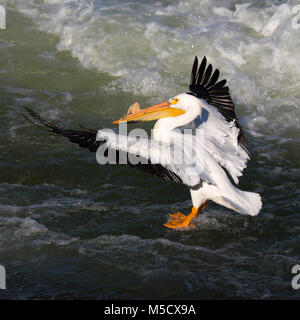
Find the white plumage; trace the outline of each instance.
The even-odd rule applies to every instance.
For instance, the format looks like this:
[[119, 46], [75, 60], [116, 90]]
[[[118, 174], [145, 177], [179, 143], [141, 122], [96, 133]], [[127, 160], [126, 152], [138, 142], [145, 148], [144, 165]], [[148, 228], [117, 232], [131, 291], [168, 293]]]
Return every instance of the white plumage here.
[[[117, 135], [113, 130], [90, 130], [81, 126], [81, 130], [67, 130], [59, 128], [42, 118], [32, 110], [27, 108], [28, 113], [40, 124], [35, 123], [24, 115], [31, 123], [46, 130], [63, 136], [82, 147], [96, 153], [97, 160], [100, 164], [111, 163], [127, 163], [131, 166], [172, 182], [181, 183], [187, 186], [190, 190], [193, 207], [191, 213], [186, 216], [179, 212], [171, 215], [169, 222], [163, 225], [170, 228], [188, 227], [199, 211], [204, 209], [208, 199], [242, 214], [257, 215], [263, 206], [259, 194], [240, 190], [232, 184], [227, 174], [231, 176], [235, 184], [239, 184], [239, 178], [243, 173], [249, 159], [249, 153], [247, 140], [237, 120], [232, 100], [225, 80], [218, 81], [220, 72], [217, 68], [213, 73], [212, 65], [208, 65], [205, 56], [199, 66], [196, 56], [192, 68], [189, 92], [178, 95], [169, 100], [145, 109], [140, 109], [138, 104], [131, 108], [125, 117], [113, 123], [159, 120], [154, 124], [153, 138], [149, 139], [142, 136]], [[108, 159], [112, 151], [115, 157]]]
[[[129, 154], [139, 156], [145, 159], [149, 159], [152, 164], [161, 164], [181, 178], [184, 184], [190, 187], [193, 206], [198, 209], [205, 201], [210, 200], [243, 214], [256, 215], [260, 211], [262, 204], [259, 194], [238, 190], [230, 181], [223, 168], [225, 168], [237, 184], [249, 157], [243, 148], [237, 143], [239, 130], [234, 124], [235, 121], [227, 122], [224, 118], [215, 108], [204, 101], [188, 94], [180, 94], [169, 100], [169, 102], [178, 99], [178, 103], [172, 107], [183, 109], [185, 113], [176, 117], [168, 117], [158, 120], [154, 127], [153, 139], [147, 139], [138, 137], [117, 135], [111, 131], [99, 130], [97, 136], [98, 141], [106, 141], [109, 148], [125, 152]], [[184, 134], [186, 129], [191, 129], [194, 134]], [[202, 135], [198, 140], [197, 135]], [[185, 157], [183, 162], [181, 156]]]

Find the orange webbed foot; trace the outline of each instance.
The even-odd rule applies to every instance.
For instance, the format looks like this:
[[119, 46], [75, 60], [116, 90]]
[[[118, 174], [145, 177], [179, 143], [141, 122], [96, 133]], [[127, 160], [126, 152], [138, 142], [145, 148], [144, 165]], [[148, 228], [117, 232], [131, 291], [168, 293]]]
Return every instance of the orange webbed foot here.
[[169, 214], [171, 218], [174, 218], [176, 220], [181, 219], [186, 217], [186, 215], [185, 215], [180, 212], [177, 212], [173, 214]]
[[166, 227], [174, 229], [179, 229], [189, 227], [193, 218], [197, 215], [198, 211], [198, 209], [197, 208], [193, 207], [191, 212], [189, 215], [185, 215], [179, 212], [173, 213], [175, 214], [170, 214], [170, 220], [166, 223], [163, 225]]

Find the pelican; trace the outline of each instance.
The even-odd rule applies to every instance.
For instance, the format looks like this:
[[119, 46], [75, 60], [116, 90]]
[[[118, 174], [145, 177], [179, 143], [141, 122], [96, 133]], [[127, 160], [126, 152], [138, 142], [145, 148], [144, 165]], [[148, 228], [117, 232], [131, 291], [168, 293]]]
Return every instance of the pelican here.
[[[262, 206], [260, 194], [241, 190], [236, 187], [250, 157], [247, 140], [235, 114], [235, 107], [230, 95], [225, 79], [218, 81], [220, 73], [218, 69], [213, 70], [212, 64], [208, 64], [205, 56], [199, 65], [196, 55], [192, 68], [188, 92], [179, 94], [166, 101], [144, 109], [138, 109], [113, 123], [117, 124], [157, 120], [154, 126], [152, 138], [138, 137], [119, 134], [106, 130], [91, 130], [80, 126], [80, 130], [68, 130], [60, 128], [44, 119], [31, 109], [26, 107], [27, 112], [33, 118], [23, 115], [31, 123], [50, 132], [66, 137], [71, 141], [92, 152], [96, 152], [98, 162], [112, 150], [116, 155], [116, 163], [120, 163], [121, 154], [127, 156], [127, 164], [137, 169], [144, 171], [168, 181], [186, 185], [190, 191], [192, 203], [191, 213], [185, 215], [180, 212], [172, 213], [168, 221], [163, 226], [174, 229], [188, 228], [199, 212], [204, 210], [209, 199], [218, 204], [241, 214], [254, 216], [258, 214]], [[131, 156], [139, 157], [145, 161], [141, 162], [133, 161]], [[181, 159], [183, 154], [186, 161], [175, 161], [176, 157]], [[184, 134], [187, 129], [189, 134]]]

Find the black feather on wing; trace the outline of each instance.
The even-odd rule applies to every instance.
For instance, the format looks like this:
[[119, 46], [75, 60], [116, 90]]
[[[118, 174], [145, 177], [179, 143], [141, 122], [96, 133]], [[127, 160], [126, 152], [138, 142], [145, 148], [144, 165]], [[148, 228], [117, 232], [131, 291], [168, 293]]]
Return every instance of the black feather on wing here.
[[189, 91], [188, 93], [193, 95], [201, 99], [203, 99], [209, 104], [216, 107], [228, 122], [229, 121], [235, 120], [236, 125], [240, 130], [238, 138], [239, 145], [249, 154], [249, 150], [247, 140], [243, 131], [240, 125], [237, 120], [234, 103], [233, 104], [229, 91], [229, 89], [226, 85], [225, 87], [226, 81], [225, 79], [218, 81], [220, 73], [217, 68], [213, 73], [213, 69], [211, 64], [207, 65], [207, 60], [205, 56], [203, 59], [198, 69], [198, 59], [196, 55], [193, 65], [190, 80]]
[[[106, 144], [107, 141], [97, 141], [97, 131], [93, 130], [87, 129], [80, 125], [78, 126], [83, 130], [68, 130], [60, 128], [44, 119], [38, 114], [29, 108], [27, 106], [26, 109], [30, 116], [38, 122], [37, 123], [28, 118], [26, 115], [22, 114], [25, 119], [35, 126], [36, 126], [47, 131], [55, 133], [68, 138], [72, 143], [77, 143], [80, 147], [89, 149], [92, 153], [97, 151], [100, 145]], [[147, 164], [141, 163], [134, 164], [130, 162], [130, 158], [127, 153], [127, 164], [142, 171], [147, 172], [155, 176], [162, 178], [166, 181], [170, 182], [183, 183], [181, 178], [173, 172], [167, 169], [160, 164], [152, 164], [149, 159]], [[119, 163], [120, 155], [120, 151], [116, 150], [116, 162]], [[103, 154], [107, 153], [106, 149]]]
[[23, 114], [23, 117], [34, 125], [44, 130], [58, 134], [68, 138], [72, 142], [77, 143], [80, 147], [84, 148], [88, 148], [92, 152], [96, 152], [101, 142], [96, 140], [97, 131], [87, 129], [81, 126], [79, 126], [83, 129], [82, 131], [76, 130], [68, 130], [62, 129], [45, 120], [39, 115], [32, 110], [26, 107], [26, 109], [30, 116], [39, 122], [39, 124], [34, 122]]

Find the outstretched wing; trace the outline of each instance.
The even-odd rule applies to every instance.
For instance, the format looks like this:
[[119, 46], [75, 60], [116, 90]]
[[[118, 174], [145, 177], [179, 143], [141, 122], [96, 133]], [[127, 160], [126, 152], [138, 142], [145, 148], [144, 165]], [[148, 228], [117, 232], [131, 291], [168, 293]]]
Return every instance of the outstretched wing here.
[[[72, 142], [78, 144], [80, 147], [85, 148], [92, 152], [96, 152], [100, 146], [104, 144], [107, 145], [107, 141], [104, 139], [100, 141], [97, 141], [97, 135], [98, 131], [94, 130], [87, 129], [79, 125], [82, 130], [68, 130], [60, 128], [44, 119], [38, 114], [29, 108], [27, 106], [26, 109], [30, 116], [37, 121], [37, 123], [28, 118], [26, 115], [22, 114], [25, 119], [29, 121], [33, 125], [45, 130], [53, 133], [58, 134], [67, 138]], [[150, 159], [147, 160], [147, 163], [132, 163], [130, 160], [129, 154], [127, 154], [127, 162], [130, 166], [164, 179], [166, 181], [170, 182], [183, 183], [182, 179], [175, 173], [169, 170], [162, 165], [158, 163], [152, 164]], [[116, 150], [116, 158], [117, 164], [120, 157], [120, 151]], [[105, 152], [107, 153], [108, 146]]]
[[247, 153], [249, 156], [249, 150], [247, 140], [243, 131], [240, 125], [237, 120], [234, 103], [233, 104], [229, 91], [229, 89], [226, 85], [225, 87], [226, 81], [225, 79], [218, 81], [220, 73], [217, 68], [213, 73], [213, 69], [211, 64], [207, 65], [207, 61], [206, 57], [203, 58], [201, 63], [198, 68], [198, 59], [196, 55], [193, 65], [190, 80], [189, 91], [188, 93], [205, 100], [208, 104], [213, 106], [217, 108], [218, 110], [224, 117], [228, 122], [235, 120], [235, 125], [239, 128], [238, 143]]
[[34, 125], [44, 130], [58, 134], [68, 138], [72, 142], [77, 143], [80, 147], [90, 149], [88, 150], [92, 152], [96, 152], [101, 142], [97, 141], [96, 140], [97, 131], [87, 129], [81, 126], [82, 131], [76, 130], [68, 130], [62, 129], [44, 119], [39, 115], [32, 110], [26, 106], [27, 113], [28, 112], [32, 118], [38, 121], [38, 123], [34, 122], [26, 116], [27, 115], [22, 114], [24, 118]]
[[[148, 164], [150, 160], [151, 165], [158, 165], [168, 171], [168, 175], [173, 175], [183, 183], [191, 188], [196, 188], [202, 185], [203, 180], [208, 183], [215, 184], [214, 177], [210, 175], [210, 171], [205, 164], [204, 158], [196, 143], [196, 137], [192, 135], [184, 136], [175, 132], [170, 138], [170, 142], [163, 142], [158, 140], [145, 138], [138, 136], [130, 136], [116, 134], [110, 130], [99, 130], [97, 136], [97, 140], [101, 141], [105, 140], [110, 150], [114, 150], [120, 152], [124, 152], [130, 156], [131, 163], [144, 163]], [[101, 163], [105, 163], [108, 161], [111, 163], [115, 162], [115, 155], [111, 152], [111, 158], [105, 154], [102, 148], [97, 153], [97, 160]]]

